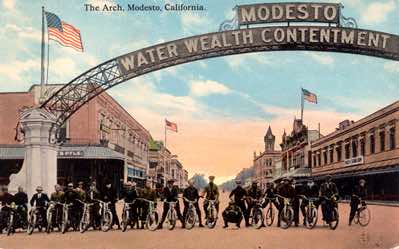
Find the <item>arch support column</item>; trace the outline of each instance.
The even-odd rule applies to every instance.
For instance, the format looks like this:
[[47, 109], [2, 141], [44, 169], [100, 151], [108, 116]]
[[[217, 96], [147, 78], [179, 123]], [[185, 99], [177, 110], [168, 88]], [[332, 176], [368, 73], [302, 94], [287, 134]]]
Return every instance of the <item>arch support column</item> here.
[[35, 191], [37, 186], [42, 186], [45, 192], [49, 193], [53, 190], [54, 186], [57, 182], [57, 158], [58, 146], [50, 141], [54, 141], [56, 130], [56, 117], [51, 113], [39, 108], [32, 108], [23, 112], [20, 117], [20, 123], [24, 132], [25, 154], [24, 162], [21, 169], [17, 174], [10, 176], [10, 190], [15, 192], [19, 185], [24, 188], [30, 198]]

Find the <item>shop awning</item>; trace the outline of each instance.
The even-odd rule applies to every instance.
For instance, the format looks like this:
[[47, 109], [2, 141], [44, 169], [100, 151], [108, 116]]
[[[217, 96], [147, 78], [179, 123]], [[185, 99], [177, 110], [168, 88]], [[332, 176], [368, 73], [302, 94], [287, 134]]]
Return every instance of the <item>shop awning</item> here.
[[[62, 146], [58, 152], [58, 159], [103, 159], [124, 160], [124, 155], [113, 150], [107, 147], [97, 146]], [[0, 147], [0, 160], [6, 160], [19, 159], [23, 160], [25, 155], [25, 148], [22, 146], [14, 146], [6, 145]]]
[[289, 172], [285, 173], [278, 177], [273, 180], [277, 180], [285, 178], [298, 178], [307, 177], [311, 176], [311, 169], [309, 168], [299, 168]]
[[[335, 174], [331, 174], [334, 178], [338, 178], [353, 177], [360, 176], [375, 175], [380, 174], [395, 173], [399, 173], [399, 164], [395, 165], [393, 165], [383, 168], [374, 168], [366, 170], [355, 171], [343, 172]], [[325, 177], [325, 175], [319, 175], [314, 177], [316, 179], [321, 179]]]

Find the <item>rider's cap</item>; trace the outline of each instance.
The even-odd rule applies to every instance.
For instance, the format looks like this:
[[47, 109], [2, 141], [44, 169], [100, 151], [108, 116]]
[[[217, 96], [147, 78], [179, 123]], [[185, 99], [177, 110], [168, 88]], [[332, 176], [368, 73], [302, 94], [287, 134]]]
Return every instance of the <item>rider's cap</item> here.
[[83, 181], [78, 182], [78, 185], [83, 185], [84, 184]]
[[236, 184], [241, 184], [241, 180], [236, 180], [236, 182], [235, 180]]
[[215, 176], [209, 176], [209, 180], [214, 180], [215, 178]]
[[73, 187], [73, 183], [68, 183], [67, 187], [68, 186], [69, 187]]
[[40, 186], [37, 186], [36, 191], [42, 191], [44, 189]]
[[134, 182], [130, 182], [130, 185], [134, 187], [135, 186], [137, 185], [136, 182], [132, 181]]
[[174, 183], [176, 181], [174, 179], [170, 179], [166, 182], [170, 183]]
[[361, 179], [360, 178], [359, 183], [365, 183], [367, 181], [365, 179]]
[[332, 178], [332, 176], [331, 175], [327, 175], [326, 178], [327, 180], [331, 180]]
[[255, 181], [252, 181], [253, 186], [254, 184], [258, 184], [258, 181], [254, 180]]

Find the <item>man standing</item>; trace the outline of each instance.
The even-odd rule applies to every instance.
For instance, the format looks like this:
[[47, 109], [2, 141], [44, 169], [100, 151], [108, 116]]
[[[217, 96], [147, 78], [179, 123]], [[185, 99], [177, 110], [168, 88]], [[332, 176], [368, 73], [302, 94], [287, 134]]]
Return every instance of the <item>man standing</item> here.
[[35, 193], [32, 197], [30, 201], [30, 205], [37, 208], [41, 216], [43, 221], [44, 221], [44, 225], [46, 225], [46, 209], [49, 201], [50, 201], [47, 195], [48, 194], [43, 193], [43, 188], [40, 186], [39, 185], [36, 189], [37, 193]]
[[[201, 213], [198, 202], [199, 202], [199, 194], [198, 190], [194, 187], [193, 180], [189, 180], [188, 182], [189, 186], [184, 190], [183, 197], [191, 201], [195, 202], [194, 205], [198, 216], [199, 222], [199, 227], [204, 227], [202, 223], [201, 217]], [[189, 207], [189, 203], [185, 200], [184, 201], [184, 210], [183, 215], [185, 218]]]
[[117, 199], [116, 190], [113, 189], [111, 183], [107, 183], [103, 194], [103, 198], [102, 198], [104, 202], [110, 202], [110, 203], [109, 207], [113, 217], [113, 224], [111, 224], [111, 227], [116, 224], [118, 228], [118, 230], [120, 229], [120, 225], [118, 216], [116, 212], [116, 208], [115, 203], [116, 205]]
[[214, 181], [215, 177], [213, 176], [209, 176], [209, 182], [207, 186], [205, 188], [202, 193], [202, 196], [205, 196], [205, 200], [203, 206], [205, 214], [205, 215], [206, 220], [208, 216], [207, 207], [208, 209], [209, 200], [211, 200], [216, 201], [215, 206], [218, 214], [219, 210], [219, 193], [218, 188], [216, 184], [214, 184]]
[[[154, 208], [158, 207], [157, 206], [156, 200], [157, 202], [157, 192], [154, 190], [152, 188], [151, 182], [147, 181], [145, 187], [142, 191], [141, 195], [140, 196], [147, 201], [146, 201], [139, 202], [140, 204], [137, 210], [141, 210], [141, 214], [140, 218], [141, 222], [141, 229], [144, 229], [144, 227], [149, 210], [150, 205], [149, 202], [147, 202], [150, 201], [154, 202]], [[139, 228], [139, 224], [137, 224], [137, 228]], [[139, 212], [140, 215], [140, 211]]]
[[71, 204], [70, 209], [70, 211], [71, 223], [74, 228], [78, 227], [79, 221], [79, 216], [77, 200], [79, 199], [79, 197], [78, 193], [74, 190], [73, 185], [73, 183], [68, 183], [67, 188], [65, 191], [63, 199], [63, 203], [67, 204]]
[[138, 214], [137, 210], [138, 204], [137, 206], [136, 200], [139, 196], [137, 191], [136, 188], [136, 183], [134, 182], [129, 182], [131, 181], [127, 182], [124, 190], [122, 193], [122, 199], [123, 197], [125, 203], [129, 203], [130, 211], [130, 217], [128, 217], [128, 219], [133, 222], [129, 225], [133, 228], [135, 224], [138, 224]]
[[169, 181], [168, 179], [167, 186], [164, 188], [163, 193], [163, 202], [164, 200], [163, 212], [161, 220], [159, 224], [158, 229], [162, 229], [163, 222], [165, 221], [169, 208], [169, 202], [176, 202], [175, 207], [178, 218], [182, 224], [182, 228], [184, 228], [185, 227], [184, 220], [182, 216], [180, 211], [180, 207], [178, 199], [178, 189], [177, 187], [172, 184], [174, 184], [174, 180], [170, 179]]
[[94, 203], [93, 208], [91, 209], [94, 221], [94, 226], [95, 228], [99, 228], [100, 226], [100, 221], [101, 217], [99, 213], [100, 207], [98, 200], [102, 199], [100, 193], [96, 187], [96, 183], [94, 182], [92, 182], [86, 195], [86, 202], [90, 203]]
[[[0, 204], [3, 205], [10, 205], [13, 201], [13, 195], [8, 192], [8, 188], [7, 186], [3, 186], [1, 189], [0, 194]], [[10, 211], [8, 207], [4, 206], [0, 209], [0, 233], [1, 235], [2, 231], [6, 226], [6, 219], [8, 218], [9, 212]]]
[[254, 201], [258, 201], [262, 197], [262, 193], [258, 185], [257, 181], [253, 181], [251, 186], [248, 190], [247, 192], [248, 196], [247, 203], [248, 208], [247, 210], [248, 216], [250, 216], [253, 208], [254, 206]]
[[360, 203], [360, 201], [362, 205], [365, 205], [364, 198], [366, 197], [367, 193], [366, 187], [365, 186], [366, 182], [364, 179], [360, 179], [358, 185], [356, 185], [352, 192], [350, 206], [351, 207], [349, 219], [349, 225], [350, 227], [353, 220], [357, 210], [358, 210], [358, 206]]
[[332, 211], [334, 207], [334, 202], [330, 199], [334, 196], [335, 199], [338, 199], [338, 191], [337, 187], [333, 181], [332, 183], [332, 176], [327, 174], [326, 181], [321, 185], [320, 189], [321, 205], [323, 216], [323, 220], [328, 224], [330, 223], [332, 218], [331, 215]]
[[293, 195], [292, 206], [294, 213], [294, 220], [293, 220], [296, 227], [298, 226], [299, 222], [299, 214], [300, 202], [299, 198], [300, 192], [299, 186], [297, 184], [295, 179], [292, 179], [291, 182], [292, 187], [293, 191]]
[[[294, 197], [294, 190], [288, 178], [284, 178], [278, 188], [277, 193], [281, 196], [292, 200]], [[284, 205], [284, 199], [280, 197], [279, 196], [279, 201], [278, 218], [277, 226], [280, 227], [281, 219], [280, 220], [282, 209], [283, 211]]]
[[[319, 195], [319, 191], [318, 186], [314, 183], [313, 179], [310, 178], [307, 182], [307, 183], [303, 190], [303, 194], [307, 199], [302, 199], [300, 207], [301, 209], [302, 214], [304, 218], [303, 220], [303, 224], [305, 227], [306, 223], [306, 207], [309, 203], [308, 199], [312, 198], [317, 198]], [[317, 209], [319, 205], [318, 201], [313, 203], [315, 205]]]
[[249, 217], [245, 204], [245, 198], [247, 197], [247, 193], [245, 189], [241, 187], [241, 182], [240, 180], [236, 180], [236, 188], [230, 193], [229, 198], [234, 201], [235, 205], [236, 205], [240, 208], [245, 220], [245, 225], [246, 227], [250, 226], [249, 223]]

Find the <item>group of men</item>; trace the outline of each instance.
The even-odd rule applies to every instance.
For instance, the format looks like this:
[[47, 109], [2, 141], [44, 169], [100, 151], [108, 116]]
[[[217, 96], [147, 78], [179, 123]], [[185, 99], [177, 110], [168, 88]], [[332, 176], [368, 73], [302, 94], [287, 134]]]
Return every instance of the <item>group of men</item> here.
[[[46, 209], [50, 201], [57, 203], [58, 207], [62, 212], [62, 203], [71, 204], [72, 224], [77, 226], [82, 214], [83, 203], [94, 203], [93, 211], [95, 227], [99, 225], [101, 217], [99, 213], [99, 200], [110, 203], [109, 207], [114, 217], [112, 226], [116, 225], [119, 229], [120, 225], [115, 205], [119, 198], [129, 204], [131, 209], [130, 226], [142, 229], [144, 228], [149, 207], [148, 201], [156, 202], [159, 197], [163, 203], [163, 210], [158, 229], [161, 229], [169, 210], [169, 204], [174, 203], [178, 219], [185, 228], [185, 219], [189, 206], [189, 201], [193, 203], [199, 219], [199, 226], [203, 227], [199, 202], [200, 197], [205, 197], [203, 209], [206, 219], [208, 214], [207, 209], [209, 200], [216, 201], [215, 208], [219, 212], [219, 191], [217, 186], [214, 182], [215, 176], [209, 176], [209, 183], [201, 193], [194, 185], [191, 179], [189, 185], [183, 192], [184, 209], [182, 214], [180, 210], [179, 199], [179, 190], [172, 179], [168, 181], [166, 187], [153, 189], [149, 181], [143, 189], [136, 188], [136, 183], [127, 181], [118, 199], [116, 189], [109, 182], [101, 192], [97, 189], [96, 182], [91, 183], [88, 190], [84, 190], [83, 182], [79, 182], [75, 189], [73, 183], [69, 183], [64, 191], [60, 185], [55, 185], [55, 190], [49, 197], [43, 192], [43, 188], [38, 186], [35, 193], [30, 200], [30, 205], [40, 208], [41, 216], [45, 219]], [[243, 216], [246, 226], [250, 225], [249, 221], [252, 209], [257, 201], [265, 208], [269, 204], [275, 206], [280, 213], [284, 206], [283, 198], [290, 198], [294, 213], [294, 223], [297, 227], [299, 223], [299, 209], [305, 218], [305, 208], [308, 204], [307, 199], [312, 198], [319, 198], [315, 205], [322, 207], [323, 220], [328, 224], [331, 220], [331, 212], [338, 197], [338, 190], [331, 176], [327, 176], [325, 182], [319, 187], [310, 178], [305, 186], [299, 188], [295, 181], [285, 178], [275, 187], [273, 183], [268, 183], [264, 194], [255, 181], [248, 190], [243, 188], [240, 181], [236, 181], [237, 186], [229, 195], [231, 201], [222, 214], [224, 221], [224, 228], [228, 227], [228, 222], [234, 222], [239, 228]], [[0, 201], [2, 205], [0, 211], [0, 234], [2, 231], [9, 206], [13, 202], [23, 217], [27, 217], [27, 211], [28, 197], [21, 187], [14, 196], [8, 192], [7, 187], [3, 187], [0, 192]], [[365, 182], [363, 178], [354, 189], [351, 201], [351, 210], [349, 220], [350, 225], [361, 201], [366, 195]], [[230, 213], [240, 214], [235, 221], [231, 221]], [[281, 226], [279, 218], [276, 226]]]

